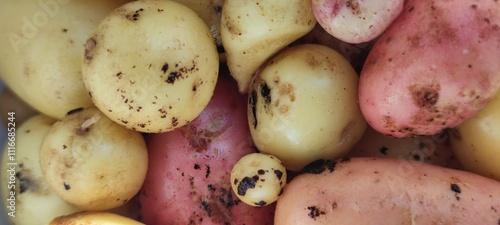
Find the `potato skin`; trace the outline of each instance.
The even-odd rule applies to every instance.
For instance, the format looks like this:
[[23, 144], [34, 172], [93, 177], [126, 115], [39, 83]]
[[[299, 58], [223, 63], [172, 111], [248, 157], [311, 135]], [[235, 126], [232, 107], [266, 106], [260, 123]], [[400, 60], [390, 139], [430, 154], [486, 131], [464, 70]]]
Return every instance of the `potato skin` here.
[[473, 1], [461, 0], [438, 1], [426, 0], [408, 0], [402, 13], [372, 48], [361, 73], [359, 88], [360, 105], [364, 115], [370, 125], [379, 132], [396, 137], [404, 137], [412, 135], [433, 135], [446, 128], [455, 126], [472, 116], [487, 104], [500, 86], [500, 66], [495, 59], [500, 58], [500, 1], [477, 0]]
[[141, 213], [144, 223], [150, 225], [178, 224], [209, 225], [241, 224], [252, 225], [273, 225], [275, 204], [262, 207], [252, 207], [240, 201], [232, 190], [230, 180], [230, 174], [234, 165], [243, 156], [254, 151], [253, 145], [246, 120], [246, 95], [239, 95], [236, 83], [231, 81], [228, 74], [219, 77], [213, 98], [200, 116], [185, 126], [170, 132], [159, 134], [149, 134], [147, 138], [150, 162], [147, 176], [140, 193]]
[[410, 224], [485, 224], [496, 225], [500, 223], [500, 182], [467, 172], [444, 168], [424, 163], [382, 158], [350, 158], [328, 163], [321, 173], [321, 166], [309, 171], [318, 174], [302, 174], [296, 177], [285, 187], [284, 192], [277, 203], [275, 218], [275, 225], [322, 224], [385, 224], [389, 225]]

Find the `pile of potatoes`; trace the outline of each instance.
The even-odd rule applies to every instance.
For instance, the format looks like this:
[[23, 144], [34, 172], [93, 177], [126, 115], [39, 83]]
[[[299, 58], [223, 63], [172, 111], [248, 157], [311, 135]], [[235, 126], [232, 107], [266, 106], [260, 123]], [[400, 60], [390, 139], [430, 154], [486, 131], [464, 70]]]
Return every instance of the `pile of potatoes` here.
[[500, 2], [487, 0], [401, 0], [381, 1], [289, 0], [285, 1], [199, 0], [0, 0], [5, 7], [0, 8], [0, 43], [0, 80], [7, 85], [1, 96], [0, 110], [3, 123], [15, 131], [15, 137], [9, 136], [1, 161], [1, 189], [7, 218], [11, 224], [123, 224], [204, 224], [290, 225], [297, 224], [500, 224], [500, 73]]

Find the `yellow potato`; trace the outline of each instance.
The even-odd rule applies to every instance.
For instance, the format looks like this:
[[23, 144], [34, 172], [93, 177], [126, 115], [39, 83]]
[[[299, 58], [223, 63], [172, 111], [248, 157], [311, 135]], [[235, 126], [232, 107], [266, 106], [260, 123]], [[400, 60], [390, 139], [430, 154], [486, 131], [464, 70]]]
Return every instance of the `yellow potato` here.
[[126, 203], [137, 194], [145, 178], [148, 164], [147, 151], [145, 141], [140, 133], [126, 128], [111, 121], [96, 108], [75, 109], [65, 117], [54, 124], [44, 138], [41, 146], [40, 155], [41, 169], [47, 182], [57, 195], [67, 202], [80, 208], [88, 210], [106, 210], [118, 207]]
[[69, 110], [79, 107], [85, 107], [93, 105], [82, 81], [81, 51], [86, 40], [91, 32], [100, 20], [111, 11], [128, 0], [43, 0], [39, 1], [27, 0], [2, 0], [0, 10], [0, 42], [3, 46], [0, 50], [0, 77], [13, 92], [23, 100], [38, 111], [54, 118], [61, 119]]
[[54, 218], [62, 215], [79, 211], [80, 209], [69, 204], [62, 200], [50, 187], [44, 179], [41, 169], [40, 162], [40, 147], [44, 136], [48, 132], [55, 120], [45, 115], [36, 115], [28, 119], [21, 125], [16, 128], [13, 142], [8, 141], [4, 149], [1, 165], [0, 181], [2, 192], [2, 198], [7, 200], [4, 205], [9, 219], [13, 224], [18, 225], [48, 224]]
[[450, 130], [451, 144], [453, 150], [459, 162], [461, 162], [466, 170], [486, 176], [500, 181], [500, 95], [499, 91], [492, 100], [480, 111], [471, 118], [467, 120], [455, 128]]
[[74, 213], [56, 218], [47, 225], [145, 225], [142, 223], [134, 220], [117, 214], [106, 212], [80, 212]]
[[315, 160], [325, 158], [330, 159], [338, 157], [346, 153], [362, 136], [367, 126], [357, 103], [357, 89], [358, 77], [353, 68], [343, 56], [331, 48], [319, 45], [305, 44], [288, 48], [272, 58], [268, 62], [257, 75], [251, 86], [247, 113], [251, 134], [256, 146], [261, 152], [273, 155], [280, 159], [287, 169], [296, 171]]
[[177, 2], [157, 0], [141, 0], [131, 2], [113, 11], [98, 25], [86, 43], [83, 58], [83, 80], [96, 106], [111, 120], [128, 128], [147, 133], [159, 133], [169, 131], [182, 126], [191, 121], [201, 113], [211, 99], [218, 76], [219, 60], [215, 43], [207, 25], [193, 10]]

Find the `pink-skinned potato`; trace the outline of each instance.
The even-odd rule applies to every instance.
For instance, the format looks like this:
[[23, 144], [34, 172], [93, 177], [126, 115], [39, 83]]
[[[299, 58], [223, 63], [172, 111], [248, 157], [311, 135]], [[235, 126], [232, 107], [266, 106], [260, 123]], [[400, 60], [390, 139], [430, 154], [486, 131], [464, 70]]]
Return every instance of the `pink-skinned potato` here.
[[486, 0], [448, 0], [444, 1], [424, 0], [408, 0], [401, 14], [375, 44], [369, 54], [360, 75], [359, 88], [359, 102], [364, 116], [371, 127], [384, 134], [395, 137], [405, 137], [415, 135], [433, 135], [448, 127], [454, 127], [474, 115], [490, 101], [500, 86], [500, 18], [500, 1]]
[[382, 224], [387, 225], [418, 224], [426, 225], [437, 224], [470, 225], [474, 224], [489, 225], [500, 225], [500, 182], [472, 173], [442, 167], [420, 162], [385, 158], [351, 158], [334, 161], [325, 161], [309, 168], [306, 172], [295, 177], [285, 188], [276, 206], [276, 212], [275, 225], [330, 225], [334, 224], [345, 225], [361, 225]]
[[239, 93], [236, 83], [227, 76], [220, 75], [213, 98], [197, 119], [182, 127], [166, 133], [148, 135], [146, 139], [149, 152], [149, 166], [147, 176], [140, 193], [141, 213], [144, 223], [151, 225], [171, 225], [175, 224], [212, 225], [238, 224], [255, 225], [273, 225], [275, 204], [262, 207], [254, 207], [241, 202], [232, 190], [230, 180], [230, 174], [233, 167], [240, 158], [248, 153], [255, 152], [249, 130], [246, 115], [246, 96]]
[[311, 8], [318, 22], [328, 33], [337, 38], [348, 43], [358, 44], [370, 41], [381, 35], [397, 17], [401, 12], [404, 4], [404, 0], [372, 0], [368, 1], [360, 0], [312, 0]]

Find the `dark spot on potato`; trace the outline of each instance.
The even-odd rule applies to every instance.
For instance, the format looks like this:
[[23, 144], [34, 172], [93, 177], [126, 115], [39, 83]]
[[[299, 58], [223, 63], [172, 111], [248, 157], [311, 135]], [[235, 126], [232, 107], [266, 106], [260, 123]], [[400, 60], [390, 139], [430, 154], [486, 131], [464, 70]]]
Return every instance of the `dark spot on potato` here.
[[70, 190], [71, 188], [71, 186], [70, 185], [65, 183], [64, 181], [63, 183], [65, 190]]
[[67, 145], [63, 145], [63, 149], [67, 149]]
[[256, 106], [257, 98], [257, 94], [255, 90], [253, 90], [249, 96], [248, 101], [248, 103], [250, 107], [252, 114], [252, 120], [254, 130], [256, 128], [257, 128], [258, 121], [257, 120]]
[[176, 117], [172, 117], [171, 122], [172, 126], [175, 127], [178, 125], [178, 119]]
[[318, 174], [322, 173], [323, 172], [327, 169], [331, 172], [333, 171], [335, 167], [337, 162], [332, 160], [328, 160], [320, 159], [315, 161], [314, 161], [305, 166], [301, 171], [301, 173]]
[[353, 0], [347, 0], [346, 2], [345, 0], [346, 6], [346, 7], [351, 9], [352, 13], [352, 14], [357, 15], [361, 14], [361, 8], [359, 7], [359, 3], [357, 1]]
[[169, 73], [168, 78], [164, 81], [170, 84], [173, 84], [177, 79], [181, 77], [181, 74], [177, 71], [173, 71]]
[[261, 89], [260, 93], [264, 100], [265, 104], [270, 104], [271, 102], [271, 98], [270, 91], [271, 91], [267, 83], [264, 82], [260, 84], [260, 89]]
[[128, 14], [124, 16], [129, 20], [133, 21], [137, 21], [139, 18], [141, 12], [145, 10], [142, 8], [141, 8], [137, 10], [131, 14]]
[[460, 197], [457, 195], [461, 193], [461, 189], [460, 188], [457, 184], [453, 183], [450, 184], [450, 188], [454, 193], [455, 191], [455, 194], [456, 200], [460, 200]]
[[416, 105], [422, 108], [430, 108], [434, 106], [437, 102], [439, 98], [440, 86], [438, 83], [433, 83], [431, 84], [425, 85], [415, 84], [409, 87], [409, 91]]
[[205, 178], [208, 178], [211, 172], [211, 169], [209, 165], [205, 165], [206, 167], [205, 174]]
[[[15, 174], [16, 178], [18, 178], [20, 182], [19, 183], [19, 187], [20, 189], [19, 193], [21, 194], [26, 192], [27, 191], [36, 191], [38, 186], [35, 180], [32, 180], [30, 177], [30, 172], [26, 170], [23, 170], [23, 172], [16, 172]], [[25, 174], [27, 173], [28, 175]]]
[[283, 173], [281, 170], [274, 170], [274, 172], [278, 179], [281, 180], [282, 179]]
[[477, 5], [476, 4], [472, 4], [471, 7], [473, 9], [477, 9]]
[[327, 214], [323, 211], [319, 209], [315, 206], [310, 206], [306, 208], [309, 210], [308, 216], [312, 219], [316, 220], [316, 218], [322, 215], [323, 215]]
[[199, 164], [195, 163], [194, 166], [195, 171], [196, 170], [200, 170], [201, 168]]
[[212, 211], [209, 204], [207, 203], [209, 202], [203, 201], [202, 202], [202, 207], [207, 213], [210, 218], [212, 214]]
[[384, 155], [387, 155], [388, 148], [384, 146], [382, 146], [379, 150], [380, 153]]
[[259, 178], [258, 176], [254, 176], [252, 177], [244, 177], [238, 185], [237, 187], [237, 191], [238, 195], [243, 196], [245, 196], [247, 191], [250, 189], [254, 189]]
[[265, 201], [261, 200], [262, 201], [256, 202], [255, 201], [254, 205], [259, 206], [265, 206], [267, 203]]
[[167, 73], [165, 72], [167, 71], [169, 67], [168, 63], [166, 63], [162, 66], [161, 71], [162, 69], [163, 73]]
[[97, 43], [95, 39], [93, 38], [89, 38], [91, 39], [88, 39], [85, 45], [85, 59], [89, 61], [92, 60], [93, 56], [94, 56], [94, 52], [96, 48]]
[[264, 175], [265, 174], [265, 170], [261, 169], [260, 169], [257, 171], [258, 175]]

